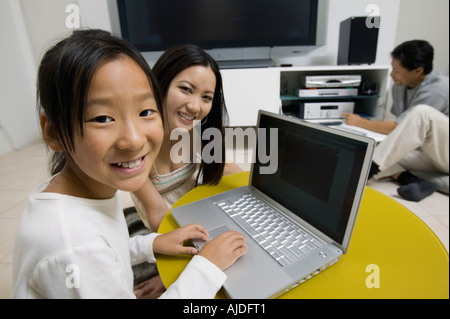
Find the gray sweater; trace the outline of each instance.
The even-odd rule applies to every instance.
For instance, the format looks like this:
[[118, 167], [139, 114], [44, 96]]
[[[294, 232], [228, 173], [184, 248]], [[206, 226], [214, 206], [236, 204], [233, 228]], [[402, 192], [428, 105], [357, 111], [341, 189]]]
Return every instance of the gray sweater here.
[[391, 110], [392, 113], [397, 116], [396, 122], [398, 123], [403, 117], [408, 109], [419, 104], [425, 104], [433, 107], [440, 111], [448, 117], [449, 115], [449, 78], [440, 74], [440, 73], [432, 70], [422, 82], [421, 84], [414, 88], [409, 88], [406, 86], [398, 86], [394, 85], [392, 89], [393, 103]]

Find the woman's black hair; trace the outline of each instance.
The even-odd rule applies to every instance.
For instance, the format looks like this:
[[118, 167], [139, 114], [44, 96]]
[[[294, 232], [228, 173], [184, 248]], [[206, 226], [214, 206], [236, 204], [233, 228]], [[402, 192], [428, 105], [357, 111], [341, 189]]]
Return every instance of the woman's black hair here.
[[[199, 184], [199, 177], [202, 176], [202, 184], [217, 184], [220, 180], [223, 174], [225, 163], [225, 157], [224, 128], [227, 124], [228, 118], [223, 92], [222, 79], [219, 68], [215, 60], [201, 48], [196, 45], [187, 44], [174, 46], [166, 50], [153, 67], [153, 72], [158, 82], [164, 101], [167, 97], [167, 93], [171, 82], [181, 71], [193, 66], [199, 66], [210, 67], [216, 78], [216, 85], [211, 110], [206, 119], [206, 121], [201, 123], [201, 136], [203, 136], [203, 131], [209, 128], [216, 128], [220, 130], [221, 134], [222, 159], [220, 163], [214, 161], [211, 163], [206, 163], [202, 160], [197, 178], [196, 184]], [[204, 143], [202, 139], [202, 150], [203, 152]]]
[[401, 65], [405, 68], [410, 71], [418, 68], [423, 67], [425, 74], [429, 74], [433, 69], [434, 48], [426, 41], [422, 40], [412, 40], [403, 43], [399, 45], [395, 48], [391, 54], [391, 57], [396, 59], [400, 61]]
[[163, 116], [161, 109], [161, 98], [156, 81], [147, 63], [138, 50], [129, 43], [102, 30], [76, 30], [68, 37], [60, 41], [46, 52], [41, 61], [38, 72], [37, 81], [37, 104], [39, 113], [44, 112], [54, 133], [62, 144], [64, 151], [54, 153], [50, 165], [52, 175], [60, 171], [64, 166], [66, 162], [67, 151], [73, 151], [74, 146], [73, 142], [74, 132], [78, 129], [83, 136], [85, 106], [92, 77], [101, 64], [127, 55], [136, 62], [147, 76], [154, 95], [159, 112]]

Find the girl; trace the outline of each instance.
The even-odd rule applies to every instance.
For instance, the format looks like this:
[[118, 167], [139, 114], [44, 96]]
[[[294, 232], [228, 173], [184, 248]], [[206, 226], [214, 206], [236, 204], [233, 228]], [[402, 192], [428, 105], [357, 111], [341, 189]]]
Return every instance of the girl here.
[[169, 298], [212, 298], [226, 279], [222, 270], [229, 266], [246, 251], [244, 235], [228, 232], [207, 243], [198, 255], [194, 247], [183, 247], [183, 241], [196, 237], [208, 240], [206, 229], [198, 225], [189, 225], [164, 235], [154, 234], [129, 237], [117, 189], [132, 192], [142, 187], [148, 176], [160, 148], [163, 134], [159, 95], [150, 69], [138, 51], [126, 42], [100, 30], [77, 31], [50, 49], [43, 58], [38, 73], [38, 98], [42, 131], [47, 145], [55, 152], [52, 161], [52, 178], [31, 193], [18, 230], [14, 249], [13, 272], [16, 298], [134, 298], [132, 265], [143, 261], [154, 262], [154, 253], [171, 254], [196, 254], [179, 278], [162, 296]]
[[[180, 45], [167, 49], [156, 63], [153, 69], [163, 96], [164, 127], [165, 131], [161, 150], [150, 173], [150, 178], [143, 188], [132, 195], [136, 208], [147, 227], [154, 231], [158, 229], [160, 223], [170, 207], [182, 196], [199, 184], [217, 184], [223, 175], [241, 171], [234, 163], [225, 163], [224, 136], [224, 125], [227, 116], [222, 87], [222, 80], [218, 65], [212, 57], [196, 45]], [[218, 162], [207, 163], [196, 154], [193, 154], [192, 140], [194, 121], [201, 122], [201, 137], [204, 130], [213, 127], [220, 130], [222, 139], [222, 160]], [[188, 162], [175, 163], [171, 157], [172, 146], [180, 141], [171, 139], [171, 134], [174, 129], [183, 129], [189, 132], [191, 140], [190, 158]]]

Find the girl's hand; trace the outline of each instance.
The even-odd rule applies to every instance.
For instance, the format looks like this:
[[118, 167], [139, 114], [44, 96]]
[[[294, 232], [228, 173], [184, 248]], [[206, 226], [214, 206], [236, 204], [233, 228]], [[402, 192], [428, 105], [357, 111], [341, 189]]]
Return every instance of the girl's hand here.
[[236, 260], [247, 252], [247, 246], [245, 241], [245, 237], [243, 234], [233, 231], [228, 231], [210, 241], [206, 243], [200, 251], [199, 255], [204, 257], [213, 263], [222, 270], [224, 270], [233, 264]]
[[198, 238], [207, 241], [209, 235], [205, 228], [197, 224], [190, 224], [159, 236], [154, 239], [153, 245], [153, 249], [154, 253], [158, 253], [168, 255], [189, 254], [193, 255], [198, 253], [197, 249], [193, 247], [187, 247], [183, 246], [184, 241], [191, 239]]

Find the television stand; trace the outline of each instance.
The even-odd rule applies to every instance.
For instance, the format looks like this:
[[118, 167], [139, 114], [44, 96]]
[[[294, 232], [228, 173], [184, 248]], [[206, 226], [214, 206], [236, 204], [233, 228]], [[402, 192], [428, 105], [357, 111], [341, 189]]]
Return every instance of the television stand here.
[[244, 59], [242, 60], [221, 60], [217, 61], [218, 64], [220, 69], [232, 69], [253, 68], [268, 68], [273, 66], [273, 63], [271, 59]]

